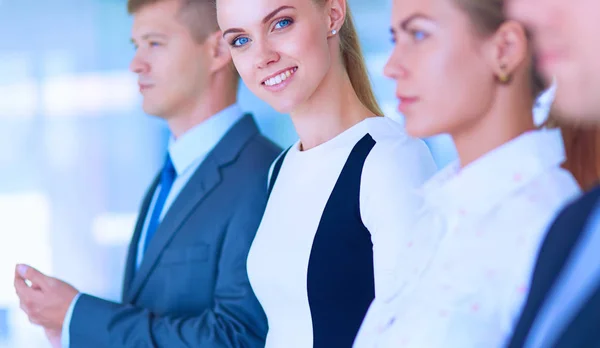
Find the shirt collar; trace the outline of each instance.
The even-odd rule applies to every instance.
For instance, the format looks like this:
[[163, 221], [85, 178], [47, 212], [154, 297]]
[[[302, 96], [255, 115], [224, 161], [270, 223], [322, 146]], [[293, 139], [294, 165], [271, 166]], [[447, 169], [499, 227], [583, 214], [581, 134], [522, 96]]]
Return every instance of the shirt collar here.
[[431, 178], [423, 187], [422, 191], [425, 199], [425, 208], [438, 208], [449, 213], [463, 214], [476, 212], [483, 213], [487, 212], [495, 206], [504, 198], [519, 190], [547, 169], [560, 166], [565, 160], [564, 145], [560, 129], [542, 129], [527, 132], [495, 149], [486, 154], [474, 162], [461, 169], [458, 162], [453, 163]]
[[218, 143], [224, 135], [228, 132], [230, 128], [242, 118], [243, 114], [238, 104], [234, 104], [217, 113], [206, 120], [192, 128], [176, 139], [172, 135], [169, 141], [168, 151], [178, 176], [192, 166], [195, 161], [206, 156]]

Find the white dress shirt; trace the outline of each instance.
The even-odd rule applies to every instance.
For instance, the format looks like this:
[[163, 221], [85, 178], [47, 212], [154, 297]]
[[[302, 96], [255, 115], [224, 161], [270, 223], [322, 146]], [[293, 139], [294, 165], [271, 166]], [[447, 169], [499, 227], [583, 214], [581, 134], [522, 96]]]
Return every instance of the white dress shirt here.
[[572, 175], [559, 166], [566, 160], [560, 130], [537, 130], [528, 132], [497, 148], [462, 169], [457, 162], [438, 174], [424, 186], [425, 204], [415, 228], [405, 236], [404, 245], [398, 252], [404, 258], [398, 276], [396, 293], [391, 297], [375, 299], [367, 315], [355, 342], [355, 348], [376, 347], [418, 347], [493, 348], [502, 346], [511, 333], [527, 294], [531, 274], [538, 250], [548, 226], [562, 207], [581, 192]]
[[[215, 147], [226, 133], [244, 116], [238, 104], [233, 104], [192, 128], [177, 139], [170, 137], [168, 151], [177, 175], [170, 190], [160, 215], [160, 222], [176, 198], [211, 150]], [[154, 192], [152, 200], [148, 210], [138, 244], [138, 249], [136, 257], [136, 270], [140, 265], [143, 259], [143, 253], [149, 221], [160, 190], [160, 184]], [[69, 330], [72, 314], [80, 294], [78, 294], [73, 300], [66, 314], [63, 324], [61, 339], [62, 348], [69, 348]]]

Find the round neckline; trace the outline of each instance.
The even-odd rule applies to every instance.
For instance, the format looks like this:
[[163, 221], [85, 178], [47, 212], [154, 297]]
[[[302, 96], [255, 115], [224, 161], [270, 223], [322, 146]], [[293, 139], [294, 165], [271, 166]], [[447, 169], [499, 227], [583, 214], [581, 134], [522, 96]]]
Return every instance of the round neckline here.
[[[295, 156], [305, 158], [315, 156], [328, 151], [346, 143], [351, 140], [360, 136], [365, 136], [368, 123], [372, 121], [371, 119], [377, 119], [383, 117], [368, 117], [363, 120], [350, 127], [329, 140], [308, 150], [300, 150], [301, 141], [299, 140], [294, 143], [290, 150]], [[354, 139], [357, 141], [360, 139]]]

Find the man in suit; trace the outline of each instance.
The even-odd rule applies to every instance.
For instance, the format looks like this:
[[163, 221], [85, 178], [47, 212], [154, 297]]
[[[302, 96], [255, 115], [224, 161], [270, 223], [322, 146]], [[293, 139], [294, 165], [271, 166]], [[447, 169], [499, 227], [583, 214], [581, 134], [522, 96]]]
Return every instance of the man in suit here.
[[132, 40], [137, 50], [130, 69], [137, 74], [145, 112], [165, 119], [172, 134], [164, 167], [152, 184], [143, 202], [127, 258], [122, 303], [115, 303], [81, 293], [68, 284], [45, 275], [26, 265], [18, 265], [15, 274], [15, 285], [23, 309], [33, 323], [43, 326], [54, 347], [263, 347], [267, 328], [266, 318], [250, 286], [246, 270], [246, 258], [265, 208], [268, 170], [281, 149], [262, 136], [251, 115], [243, 115], [236, 103], [238, 75], [232, 65], [228, 47], [218, 30], [213, 0], [130, 0], [128, 6], [133, 18]]
[[[510, 347], [600, 347], [600, 236], [600, 187], [597, 187], [564, 209], [552, 225], [540, 250], [534, 271], [528, 297], [512, 338], [508, 343]], [[564, 119], [589, 124], [590, 128], [600, 126], [600, 35], [600, 23], [597, 18], [600, 11], [600, 2], [596, 0], [509, 0], [509, 14], [527, 24], [534, 36], [539, 58], [538, 63], [548, 79], [554, 77], [557, 83], [555, 106]]]

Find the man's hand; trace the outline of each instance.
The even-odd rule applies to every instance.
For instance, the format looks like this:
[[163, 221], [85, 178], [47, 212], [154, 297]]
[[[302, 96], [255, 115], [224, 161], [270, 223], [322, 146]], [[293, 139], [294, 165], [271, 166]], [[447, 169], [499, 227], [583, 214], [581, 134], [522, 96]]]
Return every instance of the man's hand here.
[[[15, 272], [15, 276], [14, 285], [18, 296], [20, 300], [20, 307], [26, 313], [29, 318], [30, 322], [45, 327], [48, 339], [56, 338], [58, 332], [59, 338], [64, 319], [72, 301], [78, 293], [78, 290], [66, 283], [57, 279], [45, 275], [30, 266], [24, 265], [17, 265]], [[31, 285], [30, 287], [26, 281], [30, 281]]]
[[57, 330], [45, 329], [45, 334], [52, 348], [61, 348], [61, 340], [62, 332], [59, 330]]

